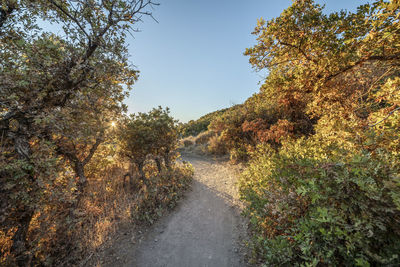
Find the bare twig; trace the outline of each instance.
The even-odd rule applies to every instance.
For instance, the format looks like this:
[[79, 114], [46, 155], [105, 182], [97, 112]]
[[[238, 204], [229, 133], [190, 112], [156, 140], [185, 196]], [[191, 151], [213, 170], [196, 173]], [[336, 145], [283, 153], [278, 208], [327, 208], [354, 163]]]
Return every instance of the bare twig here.
[[[60, 5], [53, 0], [49, 0], [50, 3], [52, 4], [65, 15], [73, 21], [87, 37], [90, 39], [90, 35], [87, 33], [85, 29], [80, 23], [77, 19], [77, 18], [73, 16]], [[76, 11], [75, 9], [75, 13], [76, 15]]]
[[86, 264], [91, 258], [94, 254], [93, 251], [85, 260], [80, 263], [80, 266], [86, 266]]

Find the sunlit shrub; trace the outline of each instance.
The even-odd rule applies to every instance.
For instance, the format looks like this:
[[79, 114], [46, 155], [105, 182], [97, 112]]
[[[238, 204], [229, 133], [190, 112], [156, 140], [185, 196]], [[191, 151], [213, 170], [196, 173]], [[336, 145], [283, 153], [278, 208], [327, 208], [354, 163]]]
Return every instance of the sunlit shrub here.
[[198, 145], [202, 145], [207, 144], [212, 137], [216, 135], [217, 134], [211, 131], [206, 131], [201, 133], [196, 137], [195, 142]]
[[213, 112], [212, 112], [201, 117], [197, 120], [192, 120], [186, 123], [181, 125], [179, 131], [182, 137], [196, 136], [208, 130], [208, 126], [209, 126], [211, 121], [212, 121], [217, 117], [225, 113], [228, 109], [224, 109]]
[[208, 146], [208, 150], [211, 154], [220, 155], [226, 155], [228, 152], [229, 151], [227, 146], [222, 136], [214, 136], [210, 138]]

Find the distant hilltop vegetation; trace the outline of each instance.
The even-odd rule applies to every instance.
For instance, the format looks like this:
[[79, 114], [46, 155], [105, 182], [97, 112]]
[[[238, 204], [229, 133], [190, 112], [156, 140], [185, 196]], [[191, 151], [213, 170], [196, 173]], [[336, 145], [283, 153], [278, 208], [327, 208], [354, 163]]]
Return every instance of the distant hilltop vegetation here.
[[216, 117], [221, 116], [226, 112], [231, 109], [239, 105], [236, 105], [229, 108], [227, 108], [215, 111], [207, 114], [203, 116], [196, 120], [191, 120], [188, 122], [182, 125], [181, 130], [182, 137], [195, 136], [196, 136], [202, 132], [207, 131], [210, 124]]

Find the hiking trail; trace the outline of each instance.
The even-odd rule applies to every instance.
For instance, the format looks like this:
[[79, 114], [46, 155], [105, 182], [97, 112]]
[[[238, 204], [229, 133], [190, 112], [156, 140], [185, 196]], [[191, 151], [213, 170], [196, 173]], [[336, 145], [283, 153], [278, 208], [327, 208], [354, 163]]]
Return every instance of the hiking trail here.
[[[239, 167], [230, 165], [225, 161], [208, 156], [189, 153], [183, 153], [182, 159], [191, 163], [195, 170], [192, 188], [186, 192], [184, 197], [173, 211], [157, 222], [144, 234], [131, 250], [124, 250], [125, 255], [116, 258], [120, 260], [121, 266], [155, 267], [232, 267], [247, 266], [244, 259], [246, 249], [243, 246], [243, 241], [247, 239], [247, 222], [240, 216], [241, 204], [238, 198], [237, 180]], [[115, 263], [106, 266], [116, 266]]]

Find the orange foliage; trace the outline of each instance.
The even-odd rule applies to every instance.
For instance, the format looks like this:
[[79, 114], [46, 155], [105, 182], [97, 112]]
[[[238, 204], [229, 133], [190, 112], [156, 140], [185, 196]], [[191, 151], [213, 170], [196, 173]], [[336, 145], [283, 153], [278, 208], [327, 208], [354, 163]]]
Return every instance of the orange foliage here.
[[243, 132], [251, 133], [253, 137], [258, 141], [264, 143], [268, 142], [272, 142], [278, 144], [280, 143], [283, 137], [293, 136], [294, 127], [293, 123], [287, 120], [283, 120], [279, 119], [277, 123], [272, 125], [268, 128], [269, 124], [262, 119], [258, 118], [250, 122], [246, 120], [242, 125]]

